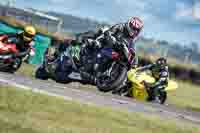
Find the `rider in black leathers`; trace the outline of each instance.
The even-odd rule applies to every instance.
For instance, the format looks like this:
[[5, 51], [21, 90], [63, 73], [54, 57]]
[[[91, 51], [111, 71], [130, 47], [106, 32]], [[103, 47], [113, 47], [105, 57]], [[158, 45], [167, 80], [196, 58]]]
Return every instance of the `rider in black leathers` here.
[[[88, 59], [88, 54], [91, 54], [91, 61], [93, 56], [91, 53], [95, 51], [97, 49], [102, 47], [102, 44], [109, 45], [114, 48], [120, 49], [123, 55], [124, 59], [124, 61], [128, 61], [128, 52], [129, 54], [128, 48], [133, 42], [139, 34], [143, 27], [143, 22], [137, 17], [133, 17], [129, 19], [127, 23], [119, 24], [117, 24], [108, 29], [104, 29], [104, 31], [102, 31], [103, 34], [95, 39], [88, 39], [84, 45], [83, 44], [83, 48], [87, 49], [85, 53], [80, 56], [90, 61], [90, 59]], [[89, 63], [84, 63], [82, 68], [80, 70], [81, 76], [88, 82], [95, 84], [96, 80], [95, 76], [94, 76], [88, 72], [90, 71], [93, 70], [95, 71], [93, 67], [92, 69], [89, 64], [88, 66]], [[98, 66], [98, 64], [95, 65]], [[103, 44], [102, 42], [103, 40]]]

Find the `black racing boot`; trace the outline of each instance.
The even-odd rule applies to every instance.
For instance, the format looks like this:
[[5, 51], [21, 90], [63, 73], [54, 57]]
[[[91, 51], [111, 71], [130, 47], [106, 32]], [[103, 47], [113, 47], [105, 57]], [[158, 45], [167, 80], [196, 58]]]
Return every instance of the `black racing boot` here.
[[147, 101], [153, 101], [155, 98], [155, 94], [153, 90], [153, 88], [149, 88], [148, 90], [147, 88], [148, 95], [149, 95], [147, 99]]

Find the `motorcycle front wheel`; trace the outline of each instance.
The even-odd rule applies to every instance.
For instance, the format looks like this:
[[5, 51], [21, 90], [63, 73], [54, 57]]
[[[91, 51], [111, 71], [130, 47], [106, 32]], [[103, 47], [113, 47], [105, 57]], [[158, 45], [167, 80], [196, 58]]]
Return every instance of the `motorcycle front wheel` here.
[[116, 63], [111, 69], [110, 75], [105, 75], [103, 74], [98, 77], [97, 80], [96, 84], [98, 89], [103, 92], [108, 92], [113, 90], [117, 88], [118, 87], [120, 87], [127, 78], [127, 68], [124, 66], [120, 64]]
[[4, 72], [13, 73], [14, 73], [21, 67], [22, 63], [22, 59], [18, 58], [16, 59], [15, 60], [15, 61], [6, 68], [5, 67]]

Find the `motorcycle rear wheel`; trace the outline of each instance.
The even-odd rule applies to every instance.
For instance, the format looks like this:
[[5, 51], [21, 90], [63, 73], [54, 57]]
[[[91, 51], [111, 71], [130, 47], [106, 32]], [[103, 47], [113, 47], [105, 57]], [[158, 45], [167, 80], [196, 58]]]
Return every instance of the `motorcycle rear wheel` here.
[[45, 68], [40, 66], [36, 71], [35, 74], [35, 78], [38, 79], [43, 80], [47, 80], [49, 78], [48, 74], [45, 69]]

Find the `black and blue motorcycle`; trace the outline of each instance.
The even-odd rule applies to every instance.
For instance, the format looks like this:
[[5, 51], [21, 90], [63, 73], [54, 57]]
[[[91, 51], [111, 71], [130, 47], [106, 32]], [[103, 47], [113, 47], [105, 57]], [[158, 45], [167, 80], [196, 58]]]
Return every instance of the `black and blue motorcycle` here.
[[66, 83], [73, 81], [78, 81], [82, 83], [87, 83], [87, 81], [82, 77], [80, 73], [80, 69], [85, 65], [87, 65], [87, 69], [83, 69], [90, 74], [96, 78], [96, 84], [95, 84], [100, 91], [106, 92], [111, 91], [118, 87], [122, 86], [125, 82], [127, 78], [127, 62], [123, 62], [123, 53], [116, 49], [107, 47], [103, 47], [98, 49], [90, 49], [86, 48], [82, 45], [69, 45], [66, 50], [58, 55], [53, 55], [52, 57], [52, 51], [56, 51], [55, 50], [51, 50], [51, 48], [48, 49], [45, 55], [44, 63], [38, 68], [35, 74], [36, 78], [46, 80], [49, 78], [56, 80], [57, 82]]

